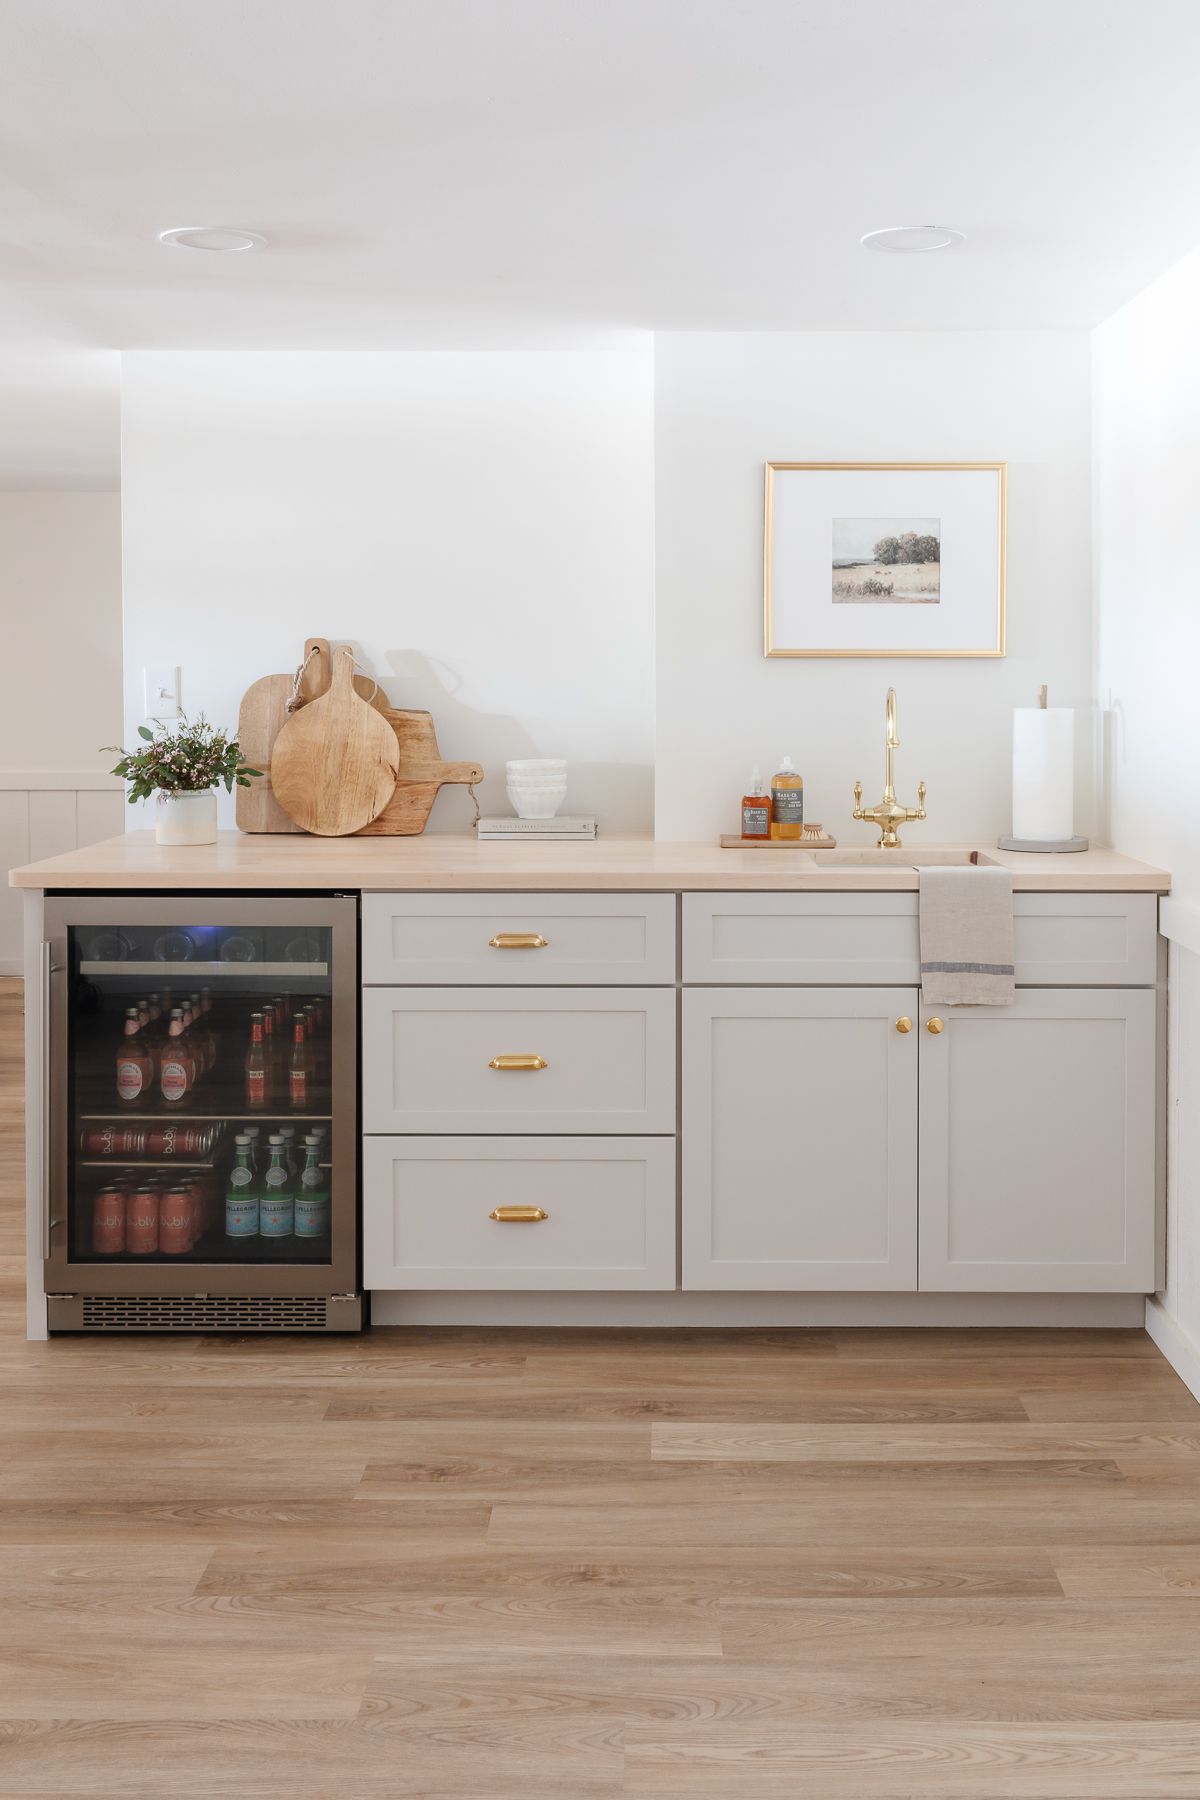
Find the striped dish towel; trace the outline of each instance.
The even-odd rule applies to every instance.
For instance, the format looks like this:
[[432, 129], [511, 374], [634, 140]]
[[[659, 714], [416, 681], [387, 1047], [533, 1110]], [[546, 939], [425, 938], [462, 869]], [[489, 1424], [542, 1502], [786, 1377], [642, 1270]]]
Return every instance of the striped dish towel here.
[[1011, 1005], [1015, 999], [1012, 879], [1009, 870], [972, 867], [922, 868], [919, 873], [920, 942], [922, 999], [927, 1005]]

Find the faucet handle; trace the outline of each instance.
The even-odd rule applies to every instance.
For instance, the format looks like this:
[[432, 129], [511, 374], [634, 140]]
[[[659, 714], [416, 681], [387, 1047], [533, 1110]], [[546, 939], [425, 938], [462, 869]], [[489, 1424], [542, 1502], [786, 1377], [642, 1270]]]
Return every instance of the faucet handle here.
[[909, 819], [923, 820], [927, 817], [925, 809], [926, 785], [923, 779], [918, 785], [918, 809], [909, 811]]
[[862, 786], [861, 779], [854, 784], [854, 797], [855, 805], [851, 818], [858, 819], [862, 817]]

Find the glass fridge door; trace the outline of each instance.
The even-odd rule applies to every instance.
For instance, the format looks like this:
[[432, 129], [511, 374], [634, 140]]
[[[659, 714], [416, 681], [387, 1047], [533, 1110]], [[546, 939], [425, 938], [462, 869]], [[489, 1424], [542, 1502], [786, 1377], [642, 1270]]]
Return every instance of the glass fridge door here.
[[[334, 1265], [346, 1290], [354, 1287], [355, 1205], [354, 992], [353, 900], [188, 902], [173, 900], [63, 902], [58, 1092], [53, 1113], [57, 1196], [52, 1211], [51, 1260], [91, 1291], [191, 1291], [202, 1267], [224, 1292], [333, 1291]], [[350, 936], [335, 921], [335, 907], [349, 908]]]

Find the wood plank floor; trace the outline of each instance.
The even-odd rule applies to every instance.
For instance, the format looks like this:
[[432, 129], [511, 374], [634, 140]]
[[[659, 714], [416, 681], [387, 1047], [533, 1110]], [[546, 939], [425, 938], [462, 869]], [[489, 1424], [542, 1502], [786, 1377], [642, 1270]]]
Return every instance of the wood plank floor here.
[[1200, 1795], [1200, 1408], [1141, 1332], [824, 1331], [705, 1334], [386, 1331], [358, 1340], [74, 1339], [27, 1345], [22, 1335], [19, 990], [5, 983], [0, 1008], [0, 1794], [192, 1800], [286, 1795], [441, 1800], [737, 1800], [1105, 1799]]

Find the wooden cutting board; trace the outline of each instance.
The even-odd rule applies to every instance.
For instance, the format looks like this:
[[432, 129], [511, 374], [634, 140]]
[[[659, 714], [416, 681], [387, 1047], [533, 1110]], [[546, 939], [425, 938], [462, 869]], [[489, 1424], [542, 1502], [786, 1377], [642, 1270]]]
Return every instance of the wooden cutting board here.
[[[287, 718], [295, 676], [279, 674], [260, 677], [244, 694], [239, 711], [238, 738], [245, 764], [264, 773], [247, 788], [236, 789], [236, 823], [243, 832], [297, 832], [301, 828], [286, 814], [274, 796], [271, 779], [271, 759], [275, 741]], [[315, 636], [306, 640], [299, 698], [303, 706], [327, 691], [330, 684], [330, 642]], [[355, 691], [382, 713], [388, 709], [387, 697], [369, 677], [354, 676]]]
[[342, 648], [332, 659], [332, 680], [329, 690], [291, 715], [278, 733], [271, 756], [271, 780], [275, 800], [301, 829], [326, 837], [352, 834], [378, 817], [393, 796], [399, 764], [399, 746], [395, 731], [384, 717], [355, 693], [352, 652]]
[[388, 709], [382, 713], [395, 732], [399, 748], [399, 773], [391, 799], [376, 818], [359, 829], [358, 835], [415, 835], [423, 832], [440, 788], [447, 784], [472, 784], [483, 780], [484, 770], [478, 763], [442, 760], [430, 712]]

